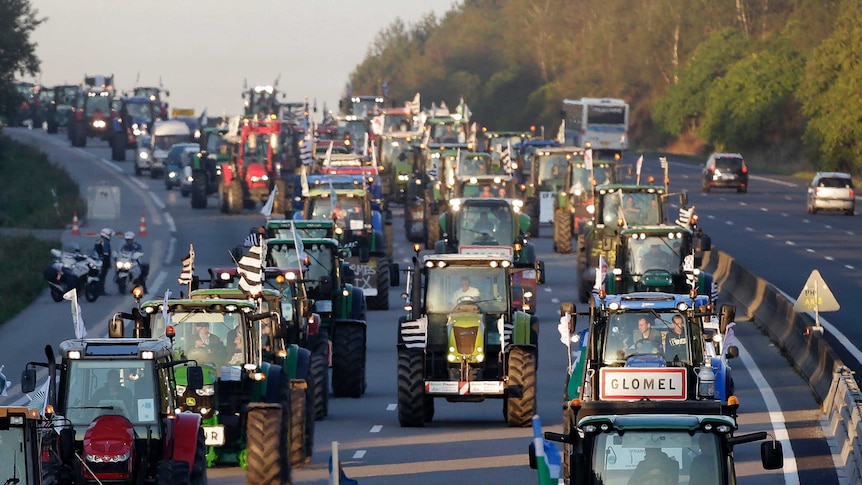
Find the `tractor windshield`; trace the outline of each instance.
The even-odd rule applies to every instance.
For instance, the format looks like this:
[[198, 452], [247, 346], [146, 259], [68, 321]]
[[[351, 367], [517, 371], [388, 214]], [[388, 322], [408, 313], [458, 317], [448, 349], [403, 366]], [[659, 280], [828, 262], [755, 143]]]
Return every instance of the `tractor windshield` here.
[[147, 121], [153, 121], [153, 111], [150, 104], [146, 103], [126, 103], [125, 108], [128, 116], [132, 117], [134, 119], [139, 119]]
[[411, 121], [407, 114], [386, 114], [384, 118], [383, 133], [397, 132], [406, 132], [410, 127]]
[[669, 483], [683, 485], [692, 484], [717, 485], [725, 482], [723, 477], [719, 439], [717, 435], [700, 431], [689, 433], [688, 429], [673, 430], [657, 429], [655, 430], [627, 430], [625, 434], [605, 433], [597, 435], [592, 447], [592, 464], [588, 484], [622, 484], [637, 483], [645, 485]]
[[97, 416], [108, 415], [122, 415], [135, 424], [157, 423], [160, 411], [169, 403], [157, 402], [156, 381], [153, 371], [152, 361], [145, 361], [134, 359], [113, 359], [107, 360], [84, 359], [69, 361], [68, 382], [63, 382], [67, 405], [67, 417], [73, 425], [87, 427]]
[[28, 463], [28, 461], [38, 459], [38, 457], [28, 457], [25, 451], [29, 445], [25, 443], [23, 427], [12, 426], [0, 431], [0, 466], [0, 478], [5, 483], [20, 485], [27, 485], [34, 482], [29, 481], [30, 476], [28, 472], [29, 468], [34, 466], [33, 462]]
[[[302, 258], [308, 257], [309, 264], [304, 275], [306, 286], [309, 292], [317, 288], [322, 278], [332, 278], [334, 257], [332, 245], [313, 243], [304, 243], [302, 250]], [[283, 268], [299, 268], [300, 264], [296, 247], [291, 243], [267, 245], [267, 265]]]
[[468, 176], [494, 175], [503, 175], [507, 172], [499, 159], [495, 159], [488, 155], [464, 155], [458, 163], [457, 174], [459, 177]]
[[86, 112], [88, 116], [93, 114], [97, 112], [106, 113], [110, 113], [110, 98], [107, 96], [101, 96], [98, 95], [94, 96], [90, 96], [87, 101]]
[[362, 215], [362, 210], [363, 200], [356, 197], [336, 197], [334, 209], [332, 203], [332, 199], [329, 195], [322, 197], [317, 197], [312, 200], [313, 206], [309, 220], [328, 220], [333, 218], [333, 216], [337, 218], [336, 225], [343, 227], [348, 227], [352, 230], [360, 230], [363, 228]]
[[663, 311], [645, 312], [624, 312], [611, 315], [606, 330], [603, 363], [610, 366], [624, 366], [627, 359], [635, 355], [647, 355], [651, 354], [663, 356], [667, 362], [691, 363], [688, 333], [688, 318], [677, 310], [668, 309]]
[[432, 143], [453, 144], [466, 142], [466, 137], [461, 124], [451, 123], [437, 123], [432, 125], [432, 131], [430, 137]]
[[565, 183], [568, 161], [565, 155], [543, 155], [538, 158], [538, 178], [537, 183], [541, 191], [559, 191]]
[[507, 206], [489, 206], [467, 205], [461, 209], [460, 225], [459, 230], [461, 245], [504, 246], [512, 246], [514, 242], [514, 225], [511, 212]]
[[506, 270], [502, 268], [480, 267], [448, 267], [441, 269], [429, 270], [426, 294], [426, 307], [428, 313], [450, 313], [459, 301], [469, 300], [476, 302], [484, 313], [497, 313], [507, 311], [507, 280], [509, 276]]
[[679, 273], [681, 269], [683, 251], [682, 244], [683, 240], [679, 238], [669, 239], [663, 236], [646, 236], [644, 237], [633, 237], [629, 240], [626, 258], [630, 265], [627, 269], [631, 274], [642, 275], [649, 270], [660, 270], [675, 274]]
[[659, 199], [661, 195], [656, 192], [636, 192], [624, 193], [620, 190], [603, 194], [603, 206], [602, 213], [604, 224], [609, 226], [616, 227], [651, 225], [659, 225], [664, 221], [660, 210]]
[[[589, 170], [587, 170], [583, 163], [576, 163], [571, 165], [571, 181], [570, 192], [577, 195], [579, 189], [581, 194], [589, 193], [591, 189], [591, 175]], [[615, 182], [615, 172], [611, 165], [594, 163], [593, 168], [592, 178], [596, 180], [596, 185], [603, 185], [610, 184]]]

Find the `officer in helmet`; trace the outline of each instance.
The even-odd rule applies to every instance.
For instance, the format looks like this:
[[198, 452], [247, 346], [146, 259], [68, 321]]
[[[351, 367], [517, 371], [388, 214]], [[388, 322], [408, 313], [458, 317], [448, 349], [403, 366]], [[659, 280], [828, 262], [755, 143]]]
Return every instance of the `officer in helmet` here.
[[[143, 253], [143, 249], [141, 244], [135, 240], [135, 233], [131, 231], [126, 231], [124, 234], [124, 244], [120, 250], [132, 253]], [[149, 264], [137, 259], [137, 261], [141, 268], [140, 283], [145, 294], [148, 292], [146, 284], [146, 279], [149, 272]]]
[[101, 229], [98, 239], [94, 246], [94, 250], [102, 262], [102, 264], [99, 281], [100, 290], [102, 295], [106, 294], [105, 291], [105, 281], [109, 268], [113, 265], [111, 260], [112, 254], [110, 241], [114, 231], [110, 228], [105, 228]]

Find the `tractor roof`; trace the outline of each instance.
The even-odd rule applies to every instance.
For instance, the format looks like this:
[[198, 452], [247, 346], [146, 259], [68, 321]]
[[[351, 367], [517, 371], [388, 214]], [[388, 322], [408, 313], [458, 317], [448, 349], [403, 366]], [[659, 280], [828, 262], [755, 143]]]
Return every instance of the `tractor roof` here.
[[625, 228], [620, 231], [620, 235], [624, 237], [633, 237], [637, 235], [643, 234], [646, 236], [664, 236], [670, 239], [681, 238], [683, 234], [689, 235], [694, 233], [691, 229], [676, 225], [663, 224], [661, 225], [657, 225], [641, 226]]
[[142, 351], [150, 351], [154, 360], [171, 354], [172, 346], [170, 340], [165, 337], [159, 338], [102, 338], [66, 340], [60, 344], [61, 355], [65, 358], [70, 357], [69, 351], [79, 351], [77, 358], [83, 359], [90, 358], [99, 358], [104, 359], [111, 357], [142, 358]]
[[632, 293], [615, 295], [607, 295], [604, 300], [604, 305], [611, 310], [677, 310], [684, 311], [690, 309], [693, 304], [695, 308], [707, 306], [709, 303], [709, 296], [705, 295], [697, 295], [693, 300], [688, 294], [675, 294], [660, 292], [636, 292]]
[[664, 188], [660, 186], [650, 185], [619, 184], [618, 184], [599, 185], [597, 188], [600, 194], [609, 193], [620, 191], [624, 193], [632, 193], [643, 192], [664, 194]]
[[[435, 267], [442, 268], [454, 266], [459, 267], [507, 267], [511, 264], [512, 260], [511, 256], [507, 256], [483, 254], [434, 254], [423, 256], [423, 264], [427, 267]], [[509, 265], [503, 264], [505, 261]]]

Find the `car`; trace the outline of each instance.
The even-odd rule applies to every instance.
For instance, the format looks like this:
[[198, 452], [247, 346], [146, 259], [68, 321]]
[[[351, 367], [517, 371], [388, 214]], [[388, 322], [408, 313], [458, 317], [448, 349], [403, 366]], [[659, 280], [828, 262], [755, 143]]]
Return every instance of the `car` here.
[[181, 197], [189, 197], [192, 191], [194, 159], [200, 154], [200, 150], [185, 150], [181, 156], [180, 189]]
[[855, 188], [850, 174], [841, 172], [818, 172], [814, 176], [807, 189], [807, 213], [814, 214], [821, 210], [830, 210], [843, 211], [845, 215], [852, 216], [855, 211]]
[[189, 152], [196, 153], [200, 152], [200, 145], [196, 143], [178, 143], [171, 146], [165, 159], [165, 186], [168, 191], [175, 187], [181, 187], [181, 182], [183, 171], [183, 158], [184, 153]]
[[737, 192], [742, 193], [747, 192], [749, 181], [749, 177], [748, 170], [742, 155], [738, 153], [716, 153], [711, 154], [703, 168], [702, 177], [702, 192], [707, 193], [713, 188], [736, 188]]

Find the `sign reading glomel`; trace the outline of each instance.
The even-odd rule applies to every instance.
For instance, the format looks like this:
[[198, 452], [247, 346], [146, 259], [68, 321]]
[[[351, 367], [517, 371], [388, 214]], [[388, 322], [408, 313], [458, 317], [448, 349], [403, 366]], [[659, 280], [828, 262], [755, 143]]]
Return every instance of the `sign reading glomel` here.
[[600, 373], [600, 400], [639, 400], [645, 398], [652, 400], [685, 400], [687, 395], [686, 382], [686, 368], [601, 368]]

